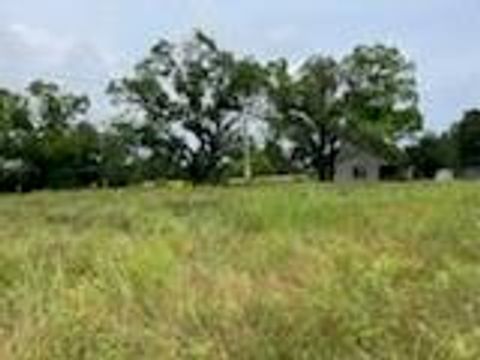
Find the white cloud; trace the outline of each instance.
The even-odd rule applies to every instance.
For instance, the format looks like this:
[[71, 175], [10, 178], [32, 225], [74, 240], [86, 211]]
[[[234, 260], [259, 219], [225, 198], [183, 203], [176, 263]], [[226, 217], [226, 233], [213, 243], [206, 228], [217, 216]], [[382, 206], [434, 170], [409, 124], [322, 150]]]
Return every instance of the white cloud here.
[[104, 91], [107, 83], [116, 66], [115, 58], [99, 48], [90, 42], [55, 34], [41, 28], [36, 28], [23, 24], [14, 24], [0, 29], [0, 86], [12, 87], [18, 91], [24, 89], [31, 81], [39, 78], [56, 81], [72, 91], [86, 93], [95, 101], [94, 112], [102, 114], [105, 107], [105, 100]]
[[90, 42], [54, 34], [44, 29], [32, 27], [25, 24], [13, 24], [0, 29], [0, 81], [10, 78], [10, 83], [16, 78], [17, 82], [28, 81], [38, 77], [53, 77], [70, 81], [82, 81], [81, 78], [90, 79], [99, 78], [108, 74], [114, 65], [114, 58], [103, 51]]
[[[461, 3], [444, 0], [410, 0], [395, 2], [377, 0], [366, 2], [355, 0], [333, 1], [305, 0], [272, 2], [256, 0], [90, 0], [76, 1], [54, 0], [41, 1], [23, 0], [0, 0], [0, 86], [13, 84], [22, 88], [31, 79], [39, 77], [70, 79], [67, 83], [72, 90], [88, 91], [95, 103], [104, 101], [103, 90], [113, 71], [119, 76], [129, 71], [134, 63], [142, 58], [153, 42], [162, 37], [179, 40], [189, 35], [192, 27], [201, 27], [217, 39], [220, 45], [243, 54], [253, 54], [262, 59], [269, 59], [284, 56], [296, 63], [316, 52], [341, 56], [359, 43], [386, 42], [399, 46], [417, 62], [424, 107], [432, 125], [450, 123], [466, 105], [478, 103], [478, 84], [480, 54], [474, 46], [479, 29], [478, 15], [480, 8], [479, 0], [465, 0]], [[115, 56], [108, 54], [113, 49]]]
[[0, 65], [6, 69], [33, 70], [40, 70], [55, 66], [61, 63], [63, 58], [72, 44], [69, 40], [54, 36], [43, 29], [37, 29], [21, 24], [14, 24], [0, 30]]

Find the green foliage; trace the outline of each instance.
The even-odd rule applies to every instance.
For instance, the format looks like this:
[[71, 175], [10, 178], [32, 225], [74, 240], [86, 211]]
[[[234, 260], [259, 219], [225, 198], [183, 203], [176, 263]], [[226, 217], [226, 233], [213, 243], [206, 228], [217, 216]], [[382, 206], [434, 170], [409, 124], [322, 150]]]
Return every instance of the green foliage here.
[[480, 111], [473, 109], [466, 112], [461, 120], [453, 124], [450, 128], [439, 135], [428, 133], [424, 134], [415, 144], [407, 149], [409, 154], [411, 164], [415, 167], [417, 176], [422, 177], [430, 178], [434, 176], [437, 170], [444, 168], [449, 168], [456, 171], [459, 176], [464, 176], [466, 171], [470, 168], [475, 168], [480, 166]]
[[[124, 186], [129, 184], [162, 180], [186, 180], [196, 183], [221, 183], [229, 176], [249, 175], [252, 171], [257, 175], [314, 174], [321, 180], [333, 179], [338, 155], [345, 144], [350, 143], [383, 154], [384, 150], [403, 160], [404, 156], [397, 146], [418, 132], [423, 126], [414, 66], [399, 49], [382, 45], [359, 46], [343, 59], [335, 59], [319, 54], [309, 57], [299, 69], [294, 68], [284, 59], [269, 62], [265, 66], [252, 57], [240, 57], [219, 47], [213, 39], [198, 30], [188, 41], [176, 43], [161, 39], [134, 69], [131, 75], [110, 84], [108, 91], [120, 111], [119, 118], [108, 119], [106, 127], [100, 128], [89, 116], [90, 100], [85, 96], [65, 91], [56, 84], [40, 80], [33, 82], [23, 95], [0, 89], [0, 191], [25, 191], [35, 189], [98, 186]], [[410, 162], [416, 168], [418, 177], [431, 177], [440, 167], [454, 167], [460, 174], [466, 168], [478, 165], [478, 111], [472, 110], [454, 127], [437, 138], [427, 135], [409, 148]]]
[[451, 133], [457, 147], [458, 165], [461, 168], [476, 167], [480, 167], [480, 110], [472, 109], [472, 110], [465, 112], [463, 119], [452, 127]]
[[21, 152], [29, 132], [33, 126], [29, 116], [28, 105], [25, 99], [20, 95], [12, 93], [9, 91], [4, 89], [0, 89], [0, 153], [3, 158], [14, 159], [21, 156]]
[[26, 150], [24, 161], [34, 166], [38, 174], [38, 187], [63, 188], [85, 186], [96, 181], [98, 169], [97, 165], [99, 148], [99, 136], [95, 127], [83, 119], [89, 108], [90, 104], [87, 97], [63, 92], [56, 84], [37, 81], [30, 84], [29, 91], [31, 95], [29, 100], [33, 109], [30, 116], [35, 125], [35, 130], [31, 133], [30, 142]]
[[419, 178], [434, 178], [438, 170], [447, 168], [454, 169], [456, 166], [456, 147], [451, 137], [447, 134], [445, 134], [438, 136], [432, 133], [426, 133], [421, 137], [417, 143], [407, 148], [407, 153], [410, 160], [410, 164], [415, 168], [415, 176]]
[[398, 49], [378, 45], [372, 47], [360, 46], [338, 63], [331, 58], [320, 56], [312, 57], [294, 74], [284, 60], [270, 65], [270, 96], [276, 110], [271, 122], [279, 138], [285, 138], [293, 148], [291, 157], [302, 169], [314, 171], [320, 180], [331, 179], [334, 173], [337, 158], [343, 143], [348, 142], [360, 142], [360, 147], [365, 139], [376, 139], [375, 142], [384, 142], [391, 146], [400, 140], [420, 130], [422, 126], [422, 117], [420, 113], [413, 64], [407, 61]]
[[145, 123], [138, 128], [142, 138], [142, 144], [150, 150], [152, 157], [158, 159], [167, 171], [165, 177], [176, 176], [185, 177], [194, 182], [216, 182], [221, 180], [234, 154], [240, 145], [240, 130], [239, 121], [247, 99], [256, 93], [261, 76], [261, 69], [255, 62], [247, 60], [237, 60], [232, 53], [219, 49], [214, 41], [201, 32], [197, 32], [190, 41], [177, 45], [163, 40], [153, 47], [148, 57], [138, 65], [133, 76], [111, 84], [109, 91], [118, 99], [143, 111]]
[[374, 46], [359, 46], [342, 61], [342, 71], [346, 87], [344, 104], [347, 123], [350, 128], [363, 132], [372, 133], [390, 142], [399, 140], [422, 129], [422, 116], [418, 107], [419, 97], [416, 84], [414, 64], [407, 60], [400, 50], [382, 45]]
[[340, 106], [340, 88], [339, 67], [333, 59], [317, 56], [309, 59], [303, 66], [298, 75], [290, 75], [286, 62], [280, 62], [271, 66], [272, 71], [271, 82], [271, 97], [277, 110], [277, 116], [273, 118], [272, 124], [283, 137], [293, 145], [291, 159], [298, 163], [300, 167], [309, 170], [314, 170], [320, 180], [333, 177], [334, 158], [337, 152], [338, 130], [341, 117]]
[[73, 94], [63, 93], [57, 84], [53, 83], [49, 83], [39, 80], [33, 82], [29, 87], [29, 91], [32, 97], [32, 101], [35, 108], [34, 120], [36, 121], [36, 126], [42, 130], [46, 135], [50, 132], [59, 132], [66, 131], [68, 128], [78, 117], [87, 113], [90, 106], [90, 100], [85, 96], [78, 96]]
[[26, 163], [22, 161], [27, 147], [29, 143], [30, 136], [33, 126], [29, 115], [28, 104], [25, 98], [18, 94], [15, 94], [7, 90], [0, 89], [0, 190], [14, 191], [25, 188], [29, 188], [31, 185], [29, 178], [35, 175], [33, 169]]
[[90, 101], [84, 96], [64, 92], [57, 84], [35, 81], [29, 86], [27, 95], [14, 94], [4, 90], [0, 91], [0, 191], [25, 191], [44, 188], [72, 188], [89, 186], [102, 183], [116, 186], [125, 185], [134, 181], [134, 169], [127, 164], [132, 146], [126, 132], [115, 131], [111, 129], [101, 132], [86, 118]]

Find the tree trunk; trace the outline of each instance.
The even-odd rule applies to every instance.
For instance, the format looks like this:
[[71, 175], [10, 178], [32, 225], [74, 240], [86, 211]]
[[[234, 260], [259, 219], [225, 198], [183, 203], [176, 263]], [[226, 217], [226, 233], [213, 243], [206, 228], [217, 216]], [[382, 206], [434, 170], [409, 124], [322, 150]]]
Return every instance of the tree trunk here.
[[335, 144], [337, 141], [337, 137], [333, 135], [330, 139], [329, 148], [329, 176], [329, 180], [334, 181], [335, 179], [336, 162], [336, 158], [338, 154], [338, 152], [335, 148]]
[[320, 165], [318, 169], [317, 170], [317, 176], [319, 181], [321, 182], [325, 182], [326, 180], [326, 173], [323, 165]]
[[319, 181], [324, 182], [326, 179], [325, 159], [326, 135], [326, 131], [325, 126], [320, 126], [318, 130], [319, 144], [319, 145], [316, 152], [316, 159], [315, 164], [317, 172], [317, 176]]

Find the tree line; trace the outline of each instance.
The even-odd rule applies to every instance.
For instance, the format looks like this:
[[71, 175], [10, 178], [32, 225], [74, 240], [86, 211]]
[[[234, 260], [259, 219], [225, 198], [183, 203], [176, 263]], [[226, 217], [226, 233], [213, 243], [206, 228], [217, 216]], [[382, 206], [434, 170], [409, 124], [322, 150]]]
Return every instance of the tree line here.
[[[340, 60], [320, 54], [312, 55], [300, 66], [294, 66], [284, 58], [263, 62], [222, 49], [213, 39], [198, 30], [188, 41], [177, 43], [166, 40], [160, 40], [126, 77], [110, 81], [107, 92], [119, 114], [101, 126], [89, 118], [90, 100], [84, 95], [68, 92], [53, 83], [35, 80], [23, 94], [0, 88], [0, 191], [23, 191], [48, 188], [75, 188], [91, 186], [123, 186], [137, 182], [178, 179], [196, 183], [220, 183], [231, 177], [274, 174], [309, 174], [322, 181], [332, 179], [340, 150], [344, 141], [379, 142], [393, 146], [418, 135], [424, 126], [420, 110], [414, 64], [398, 49], [382, 45], [359, 46]], [[450, 159], [457, 167], [461, 166], [462, 154], [472, 152], [472, 146], [462, 147], [473, 123], [478, 124], [478, 119], [456, 126], [452, 132], [439, 138], [427, 135], [404, 151], [405, 159], [416, 166], [418, 176], [430, 176], [432, 169], [446, 166], [445, 159]], [[474, 112], [467, 115], [469, 119], [479, 117]], [[448, 155], [439, 155], [444, 150]]]
[[416, 178], [433, 178], [437, 172], [442, 169], [450, 169], [453, 173], [459, 177], [468, 177], [467, 173], [469, 169], [475, 169], [475, 173], [480, 173], [480, 109], [471, 109], [465, 111], [461, 119], [457, 121], [448, 129], [438, 134], [428, 131], [420, 136], [415, 143], [409, 146], [405, 150], [411, 164], [415, 171]]

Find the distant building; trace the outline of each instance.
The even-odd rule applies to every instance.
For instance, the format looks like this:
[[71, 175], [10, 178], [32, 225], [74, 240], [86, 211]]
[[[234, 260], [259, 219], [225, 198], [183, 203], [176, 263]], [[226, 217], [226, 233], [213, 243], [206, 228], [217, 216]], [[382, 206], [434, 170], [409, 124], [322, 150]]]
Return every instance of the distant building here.
[[441, 169], [436, 172], [435, 177], [435, 181], [440, 182], [446, 182], [453, 181], [455, 178], [455, 174], [454, 170], [445, 168], [446, 169]]
[[334, 179], [336, 183], [347, 182], [364, 181], [368, 182], [386, 180], [398, 180], [408, 178], [408, 170], [401, 163], [401, 156], [400, 152], [396, 147], [378, 143], [374, 144], [344, 142], [340, 148], [336, 163]]
[[461, 170], [460, 175], [460, 177], [466, 180], [480, 180], [480, 166], [469, 166], [471, 167], [467, 167]]

